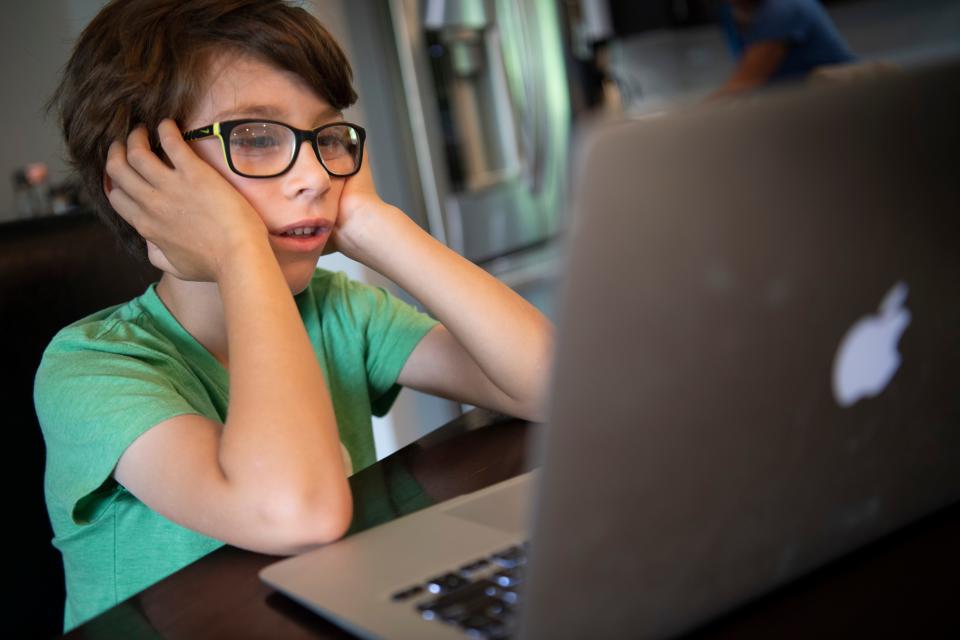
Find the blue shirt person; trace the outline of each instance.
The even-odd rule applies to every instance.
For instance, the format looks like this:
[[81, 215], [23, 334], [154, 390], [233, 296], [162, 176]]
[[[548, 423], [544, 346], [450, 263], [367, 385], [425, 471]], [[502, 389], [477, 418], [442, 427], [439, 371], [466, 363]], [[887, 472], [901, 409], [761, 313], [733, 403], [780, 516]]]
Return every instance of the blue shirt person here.
[[802, 79], [811, 71], [821, 66], [854, 62], [856, 58], [826, 12], [817, 0], [728, 0], [721, 5], [721, 20], [731, 51], [737, 59], [737, 68], [717, 94], [728, 94], [790, 80]]

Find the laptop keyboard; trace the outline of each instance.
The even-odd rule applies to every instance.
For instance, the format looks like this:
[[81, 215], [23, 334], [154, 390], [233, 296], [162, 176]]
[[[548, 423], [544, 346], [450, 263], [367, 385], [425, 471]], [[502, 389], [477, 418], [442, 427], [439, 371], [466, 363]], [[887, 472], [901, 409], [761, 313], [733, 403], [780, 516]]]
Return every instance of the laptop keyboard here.
[[520, 597], [528, 546], [526, 542], [493, 554], [399, 591], [391, 596], [394, 601], [412, 607], [415, 613], [426, 619], [459, 627], [467, 636], [489, 640], [502, 640], [512, 637], [516, 627], [516, 607]]

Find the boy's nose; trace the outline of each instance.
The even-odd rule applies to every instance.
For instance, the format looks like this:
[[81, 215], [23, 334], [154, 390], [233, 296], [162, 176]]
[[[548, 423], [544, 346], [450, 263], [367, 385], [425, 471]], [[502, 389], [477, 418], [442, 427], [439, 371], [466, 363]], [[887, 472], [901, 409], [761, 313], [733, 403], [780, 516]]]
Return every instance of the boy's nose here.
[[308, 142], [304, 142], [300, 147], [293, 166], [288, 173], [287, 187], [293, 192], [289, 195], [295, 196], [305, 191], [311, 191], [319, 195], [329, 190], [331, 183], [331, 178], [328, 172], [321, 162], [315, 146]]

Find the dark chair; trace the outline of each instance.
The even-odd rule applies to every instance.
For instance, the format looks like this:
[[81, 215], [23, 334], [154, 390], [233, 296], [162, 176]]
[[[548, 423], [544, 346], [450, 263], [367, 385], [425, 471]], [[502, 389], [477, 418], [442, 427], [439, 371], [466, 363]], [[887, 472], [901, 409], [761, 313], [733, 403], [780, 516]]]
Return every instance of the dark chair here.
[[53, 536], [45, 505], [43, 487], [45, 448], [34, 410], [32, 397], [34, 376], [45, 347], [60, 328], [99, 309], [131, 299], [143, 292], [147, 285], [160, 277], [158, 271], [124, 253], [106, 228], [93, 215], [87, 213], [12, 222], [0, 224], [0, 324], [4, 341], [6, 373], [4, 389], [5, 433], [14, 438], [8, 450], [6, 489], [14, 504], [7, 512], [6, 549], [13, 562], [13, 574], [7, 578], [4, 622], [9, 636], [40, 638], [62, 634], [64, 591], [62, 558], [51, 542]]

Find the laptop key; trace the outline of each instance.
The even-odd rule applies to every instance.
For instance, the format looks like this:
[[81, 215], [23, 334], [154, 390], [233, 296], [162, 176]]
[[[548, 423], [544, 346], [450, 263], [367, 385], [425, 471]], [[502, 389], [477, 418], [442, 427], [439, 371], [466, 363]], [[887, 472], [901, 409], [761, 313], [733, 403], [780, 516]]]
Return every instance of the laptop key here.
[[505, 588], [498, 586], [487, 587], [485, 591], [486, 595], [501, 600], [506, 605], [515, 605], [519, 600], [519, 594], [516, 588]]
[[465, 581], [462, 587], [449, 591], [430, 600], [419, 604], [418, 608], [422, 610], [428, 608], [432, 609], [441, 608], [456, 603], [474, 599], [478, 596], [485, 594], [487, 589], [495, 586], [493, 583], [484, 579], [473, 582]]
[[502, 587], [512, 587], [521, 584], [523, 581], [523, 577], [522, 570], [518, 568], [506, 569], [496, 572], [490, 576], [490, 579], [498, 585]]
[[526, 563], [526, 551], [520, 545], [514, 546], [492, 555], [490, 559], [497, 564], [505, 568], [512, 568]]
[[427, 585], [428, 591], [435, 594], [445, 593], [459, 588], [469, 583], [468, 579], [456, 573], [448, 573], [428, 580]]
[[459, 571], [466, 573], [471, 573], [479, 570], [489, 566], [490, 562], [485, 559], [479, 559], [475, 561], [461, 567]]
[[479, 638], [486, 640], [505, 640], [514, 634], [516, 625], [515, 620], [511, 617], [508, 619], [498, 619], [480, 614], [476, 614], [458, 623], [470, 637]]
[[455, 603], [435, 610], [435, 617], [446, 622], [455, 623], [460, 623], [471, 616], [479, 614], [495, 619], [504, 613], [502, 604], [497, 600], [481, 594], [474, 599]]
[[512, 636], [507, 630], [490, 628], [482, 631], [473, 629], [465, 629], [465, 632], [468, 637], [480, 640], [509, 640]]
[[392, 601], [400, 602], [408, 599], [424, 591], [424, 587], [421, 585], [416, 585], [414, 586], [394, 593], [391, 597]]
[[508, 640], [513, 637], [509, 630], [504, 629], [497, 627], [491, 627], [483, 630], [473, 629], [465, 629], [466, 635], [471, 638], [475, 638], [479, 640]]
[[495, 631], [500, 629], [504, 626], [497, 620], [480, 613], [475, 613], [465, 618], [458, 623], [463, 629], [483, 632], [488, 631]]

